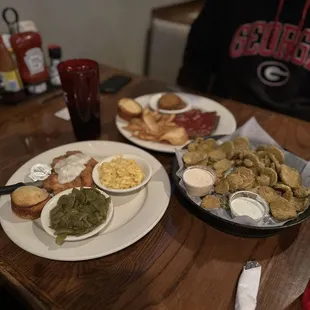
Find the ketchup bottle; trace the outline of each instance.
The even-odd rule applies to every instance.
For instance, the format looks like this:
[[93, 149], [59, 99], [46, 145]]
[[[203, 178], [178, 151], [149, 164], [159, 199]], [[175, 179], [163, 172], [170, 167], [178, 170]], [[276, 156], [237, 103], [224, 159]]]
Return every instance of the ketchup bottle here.
[[42, 49], [42, 42], [40, 34], [38, 32], [28, 31], [29, 32], [16, 33], [12, 35], [10, 39], [11, 45], [16, 56], [16, 60], [18, 64], [19, 70], [21, 77], [29, 92], [34, 94], [38, 94], [44, 92], [47, 88], [48, 72], [45, 64], [44, 57]]

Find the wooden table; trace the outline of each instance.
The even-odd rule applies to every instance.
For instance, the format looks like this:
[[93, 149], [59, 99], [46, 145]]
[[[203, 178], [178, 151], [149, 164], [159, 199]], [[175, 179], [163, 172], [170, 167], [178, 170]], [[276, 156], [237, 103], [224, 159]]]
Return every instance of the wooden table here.
[[[256, 259], [261, 263], [263, 268], [257, 309], [269, 310], [284, 309], [300, 309], [300, 297], [310, 276], [310, 220], [297, 229], [291, 229], [282, 234], [266, 239], [247, 239], [227, 235], [214, 229], [190, 214], [182, 207], [180, 195], [174, 191], [166, 214], [156, 227], [144, 238], [128, 248], [110, 256], [99, 259], [81, 262], [58, 262], [37, 257], [22, 250], [12, 243], [1, 229], [0, 234], [0, 272], [2, 276], [18, 294], [28, 301], [32, 308], [57, 309], [194, 309], [233, 309], [237, 280], [243, 265], [247, 260]], [[58, 92], [15, 106], [0, 106], [0, 180], [3, 185], [15, 170], [35, 155], [62, 144], [73, 142], [74, 138], [70, 122], [55, 118], [54, 113], [66, 105]], [[310, 124], [302, 121], [224, 99], [221, 103], [233, 112], [240, 126], [252, 116], [256, 117], [265, 130], [285, 148], [306, 159], [310, 160]], [[133, 97], [147, 93], [166, 90], [165, 85], [142, 77], [134, 77], [133, 81], [116, 95], [102, 96], [102, 139], [106, 139], [125, 142], [116, 129], [114, 121], [118, 99], [125, 96]], [[170, 172], [172, 156], [152, 152]], [[117, 71], [102, 67], [102, 79], [112, 75]]]

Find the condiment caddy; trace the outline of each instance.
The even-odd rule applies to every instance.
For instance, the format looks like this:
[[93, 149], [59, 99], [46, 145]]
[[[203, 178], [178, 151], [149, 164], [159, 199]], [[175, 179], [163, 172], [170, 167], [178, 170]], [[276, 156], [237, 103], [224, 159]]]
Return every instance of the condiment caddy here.
[[[42, 39], [35, 25], [32, 21], [19, 21], [19, 17], [17, 11], [13, 8], [5, 8], [2, 13], [3, 18], [8, 26], [10, 34], [3, 34], [0, 38], [0, 88], [1, 92], [0, 97], [0, 102], [7, 103], [15, 103], [24, 100], [28, 97], [32, 97], [54, 89], [61, 85], [57, 69], [57, 65], [60, 61], [61, 57], [61, 47], [54, 45], [49, 46], [50, 66], [50, 72], [47, 68], [42, 47]], [[8, 16], [13, 14], [14, 19], [10, 20]]]

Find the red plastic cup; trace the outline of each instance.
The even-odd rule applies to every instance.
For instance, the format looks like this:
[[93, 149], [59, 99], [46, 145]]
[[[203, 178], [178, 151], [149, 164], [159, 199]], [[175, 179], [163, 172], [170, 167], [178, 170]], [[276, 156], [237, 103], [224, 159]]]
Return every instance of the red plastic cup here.
[[66, 103], [69, 111], [76, 139], [80, 141], [91, 140], [97, 139], [100, 135], [100, 104], [99, 81], [99, 67], [97, 62], [87, 59], [73, 59], [61, 62], [57, 66], [59, 73]]

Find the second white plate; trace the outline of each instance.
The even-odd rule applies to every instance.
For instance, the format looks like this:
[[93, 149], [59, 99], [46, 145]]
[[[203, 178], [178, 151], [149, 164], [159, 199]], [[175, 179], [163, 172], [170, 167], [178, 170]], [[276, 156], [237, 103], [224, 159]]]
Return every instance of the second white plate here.
[[[182, 96], [186, 101], [190, 102], [193, 109], [199, 109], [204, 112], [209, 112], [216, 111], [220, 117], [218, 126], [213, 135], [228, 135], [233, 133], [236, 129], [236, 121], [232, 113], [226, 108], [217, 102], [208, 98], [192, 94], [182, 93], [175, 93]], [[128, 123], [118, 116], [116, 118], [116, 125], [120, 133], [127, 139], [133, 143], [139, 146], [150, 150], [163, 152], [168, 153], [174, 153], [176, 148], [181, 148], [185, 145], [179, 146], [174, 146], [169, 144], [147, 141], [142, 140], [132, 136], [130, 132], [123, 129]], [[134, 99], [144, 108], [148, 107], [151, 99], [155, 94], [148, 94]]]

